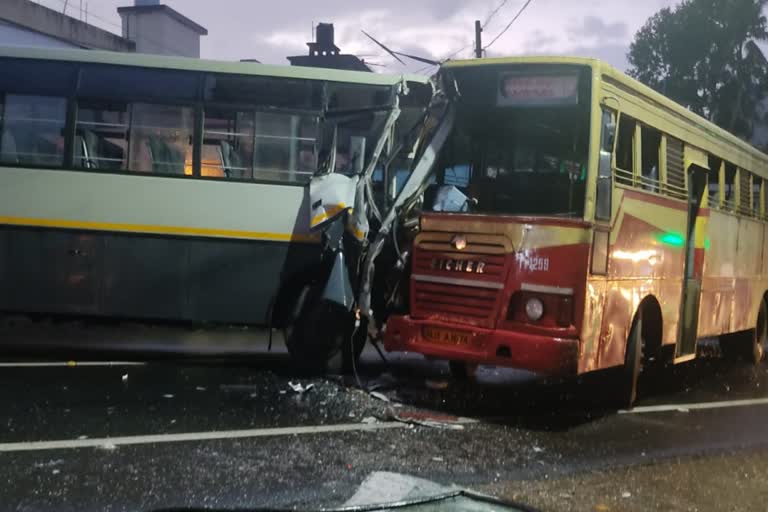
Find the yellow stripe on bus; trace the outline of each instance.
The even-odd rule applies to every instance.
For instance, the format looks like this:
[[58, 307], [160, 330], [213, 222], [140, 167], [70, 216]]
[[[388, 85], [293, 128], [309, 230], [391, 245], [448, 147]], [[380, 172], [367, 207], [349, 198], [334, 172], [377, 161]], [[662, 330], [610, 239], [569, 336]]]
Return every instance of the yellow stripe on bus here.
[[276, 233], [190, 227], [113, 223], [56, 219], [46, 219], [0, 216], [0, 224], [24, 226], [96, 230], [105, 231], [138, 232], [161, 234], [199, 236], [278, 241], [315, 243], [319, 242], [319, 235], [313, 234]]
[[332, 217], [346, 208], [346, 206], [344, 203], [340, 203], [329, 208], [325, 211], [315, 216], [311, 221], [311, 226], [314, 227], [321, 222], [331, 217]]

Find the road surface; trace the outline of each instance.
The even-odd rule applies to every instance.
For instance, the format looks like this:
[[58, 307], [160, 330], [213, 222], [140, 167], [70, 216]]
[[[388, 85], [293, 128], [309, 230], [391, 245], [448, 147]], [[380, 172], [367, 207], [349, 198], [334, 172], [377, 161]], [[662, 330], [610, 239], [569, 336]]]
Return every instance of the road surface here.
[[395, 354], [384, 364], [373, 350], [366, 350], [356, 377], [320, 378], [295, 374], [279, 341], [270, 354], [262, 344], [238, 343], [236, 334], [219, 344], [225, 355], [188, 358], [200, 352], [195, 344], [183, 346], [184, 358], [169, 348], [161, 354], [103, 352], [91, 332], [86, 350], [54, 350], [32, 338], [22, 351], [11, 349], [8, 335], [0, 378], [0, 510], [150, 510], [173, 507], [295, 507], [311, 509], [344, 505], [368, 478], [383, 478], [372, 498], [397, 498], [403, 491], [399, 477], [424, 479], [439, 489], [457, 486], [517, 499], [547, 510], [749, 510], [766, 501], [768, 469], [768, 370], [708, 357], [670, 370], [652, 386], [632, 411], [605, 410], [598, 400], [604, 381], [581, 383], [547, 383], [519, 371], [482, 368], [474, 382], [450, 381], [446, 364]]

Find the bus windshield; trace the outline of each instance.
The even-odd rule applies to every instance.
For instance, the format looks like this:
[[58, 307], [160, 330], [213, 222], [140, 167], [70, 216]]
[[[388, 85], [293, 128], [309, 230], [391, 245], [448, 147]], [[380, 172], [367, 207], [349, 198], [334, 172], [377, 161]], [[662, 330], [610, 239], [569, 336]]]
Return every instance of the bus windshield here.
[[455, 99], [456, 119], [452, 132], [438, 158], [432, 183], [425, 192], [425, 208], [437, 212], [462, 212], [488, 214], [531, 215], [578, 217], [583, 215], [588, 157], [589, 107], [577, 81], [578, 75], [562, 75], [572, 83], [554, 83], [559, 89], [556, 93], [566, 95], [572, 92], [573, 98], [557, 98], [562, 101], [520, 99], [521, 88], [530, 87], [528, 83], [541, 88], [562, 77], [558, 75], [529, 76], [514, 75], [515, 84], [499, 85], [501, 92], [488, 89], [487, 83], [500, 84], [504, 79], [504, 73], [497, 72], [483, 82], [477, 82], [477, 75], [468, 75], [465, 80], [457, 73], [459, 96]]

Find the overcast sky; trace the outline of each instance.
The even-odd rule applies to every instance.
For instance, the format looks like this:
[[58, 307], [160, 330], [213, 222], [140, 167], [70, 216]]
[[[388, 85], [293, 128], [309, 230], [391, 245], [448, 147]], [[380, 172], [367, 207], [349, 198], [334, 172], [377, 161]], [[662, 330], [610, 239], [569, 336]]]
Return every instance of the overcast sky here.
[[[392, 48], [409, 53], [441, 59], [466, 46], [456, 57], [471, 57], [474, 19], [484, 20], [503, 0], [391, 0], [385, 1], [353, 0], [165, 0], [167, 4], [209, 30], [209, 34], [202, 39], [202, 57], [229, 60], [254, 58], [266, 63], [287, 64], [286, 56], [307, 53], [306, 42], [311, 40], [312, 25], [318, 22], [332, 22], [335, 26], [337, 44], [344, 52], [361, 56], [367, 61], [387, 65], [376, 70], [395, 72], [405, 69], [367, 39], [359, 30], [364, 29]], [[601, 58], [622, 69], [627, 68], [626, 53], [634, 34], [647, 18], [662, 7], [673, 4], [673, 0], [534, 0], [509, 31], [488, 50], [488, 55], [565, 54]], [[89, 21], [113, 32], [120, 32], [117, 6], [132, 4], [132, 0], [82, 0], [83, 6], [87, 2], [91, 15]], [[483, 36], [486, 44], [509, 22], [525, 0], [508, 0], [486, 27]], [[65, 0], [38, 0], [43, 4], [61, 11]], [[77, 17], [80, 0], [69, 0], [68, 14]], [[423, 65], [409, 62], [409, 70], [418, 70]]]

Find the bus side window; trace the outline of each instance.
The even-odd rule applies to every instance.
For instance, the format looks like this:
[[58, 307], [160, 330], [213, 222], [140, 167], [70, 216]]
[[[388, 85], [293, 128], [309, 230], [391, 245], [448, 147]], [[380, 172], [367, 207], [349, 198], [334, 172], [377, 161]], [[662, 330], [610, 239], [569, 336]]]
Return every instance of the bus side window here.
[[11, 164], [32, 165], [58, 167], [63, 164], [64, 150], [64, 129], [66, 122], [66, 99], [61, 97], [7, 94], [2, 99], [2, 108], [0, 108], [0, 125], [2, 129], [0, 136], [0, 162]]
[[161, 174], [192, 175], [191, 151], [193, 127], [193, 108], [176, 106], [135, 103], [132, 108], [130, 135], [129, 168], [134, 171]]
[[708, 191], [708, 206], [716, 209], [720, 207], [720, 184], [719, 177], [722, 160], [715, 156], [709, 154]]
[[641, 160], [641, 185], [644, 189], [659, 192], [659, 161], [661, 138], [661, 134], [657, 129], [642, 125], [641, 142], [642, 147]]
[[622, 113], [619, 118], [618, 137], [616, 145], [616, 157], [617, 177], [617, 182], [629, 185], [633, 185], [634, 153], [634, 138], [636, 122], [634, 119]]
[[129, 105], [121, 102], [114, 102], [81, 100], [78, 102], [74, 156], [74, 166], [87, 169], [122, 170], [127, 170], [128, 166], [127, 158]]
[[763, 180], [759, 177], [754, 175], [752, 177], [752, 212], [755, 217], [763, 218], [763, 214], [761, 202], [760, 200], [761, 196], [762, 184]]
[[[317, 167], [316, 151], [318, 131], [318, 120], [317, 116], [284, 113], [280, 112], [273, 113], [257, 112], [255, 124], [254, 163], [254, 178], [267, 180], [300, 183], [308, 182]], [[351, 137], [346, 137], [347, 146], [340, 142], [337, 148], [336, 162], [337, 168], [352, 164], [354, 152]]]
[[735, 198], [735, 190], [736, 166], [726, 161], [725, 166], [724, 202], [723, 205], [724, 209], [731, 211], [735, 211], [736, 207]]
[[596, 190], [596, 203], [595, 218], [602, 220], [609, 220], [611, 215], [612, 175], [611, 169], [613, 150], [615, 143], [616, 121], [616, 113], [604, 107], [602, 112], [601, 129], [601, 137], [598, 162], [598, 172]]
[[206, 107], [204, 115], [203, 143], [201, 153], [201, 176], [208, 177], [243, 180], [252, 178], [254, 135], [254, 112], [240, 111], [233, 109]]

